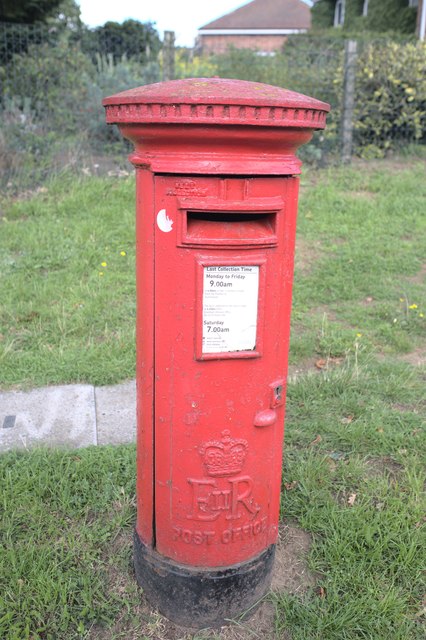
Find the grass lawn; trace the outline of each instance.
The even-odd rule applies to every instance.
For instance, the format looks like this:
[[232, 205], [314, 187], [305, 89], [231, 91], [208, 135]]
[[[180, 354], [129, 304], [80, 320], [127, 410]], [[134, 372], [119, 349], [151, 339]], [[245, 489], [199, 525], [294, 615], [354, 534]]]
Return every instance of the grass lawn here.
[[[422, 574], [425, 564], [424, 516], [426, 379], [426, 188], [424, 161], [358, 163], [351, 167], [305, 172], [302, 182], [296, 263], [282, 504], [283, 518], [311, 535], [308, 569], [317, 577], [315, 586], [268, 597], [275, 616], [269, 637], [246, 623], [239, 623], [232, 638], [278, 638], [296, 640], [416, 640], [424, 637], [425, 600]], [[1, 455], [0, 639], [11, 640], [211, 639], [232, 637], [225, 632], [185, 633], [167, 626], [144, 602], [131, 570], [131, 537], [135, 514], [135, 449], [131, 446], [92, 448], [69, 452], [39, 450]], [[69, 382], [114, 383], [134, 376], [134, 272], [133, 179], [74, 179], [67, 175], [26, 200], [2, 203], [3, 218], [0, 222], [0, 386], [4, 388]]]
[[133, 377], [135, 366], [134, 332], [135, 318], [134, 250], [134, 179], [127, 180], [94, 178], [80, 179], [67, 175], [41, 189], [35, 197], [13, 203], [3, 203], [3, 217], [0, 223], [0, 386], [38, 386], [64, 382], [90, 382], [101, 385]]

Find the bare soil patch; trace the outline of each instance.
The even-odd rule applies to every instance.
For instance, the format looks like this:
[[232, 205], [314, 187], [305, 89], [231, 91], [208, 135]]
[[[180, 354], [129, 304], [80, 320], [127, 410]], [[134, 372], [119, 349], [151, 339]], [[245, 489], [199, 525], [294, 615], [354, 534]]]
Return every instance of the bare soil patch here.
[[426, 400], [421, 400], [414, 405], [412, 404], [397, 403], [391, 404], [392, 408], [400, 412], [415, 413], [419, 413], [422, 409], [426, 408]]
[[371, 191], [365, 190], [358, 190], [350, 191], [350, 190], [345, 192], [345, 196], [346, 195], [355, 199], [365, 199], [372, 200], [376, 198], [377, 198], [377, 194]]
[[394, 482], [404, 467], [390, 457], [385, 456], [385, 457], [370, 458], [365, 461], [366, 471], [367, 477], [388, 476], [390, 482]]
[[376, 303], [375, 299], [371, 296], [367, 296], [362, 300], [360, 302], [361, 305], [366, 306], [374, 307], [374, 306]]
[[400, 356], [401, 360], [411, 365], [416, 366], [422, 366], [426, 365], [426, 347], [421, 347], [407, 354]]
[[274, 571], [272, 580], [271, 591], [278, 593], [302, 594], [306, 589], [315, 585], [319, 577], [310, 571], [307, 566], [306, 559], [309, 552], [312, 541], [311, 535], [307, 532], [300, 528], [291, 524], [281, 524], [279, 532], [279, 537], [276, 552]]
[[324, 303], [323, 305], [319, 305], [315, 307], [311, 308], [309, 313], [312, 315], [316, 315], [324, 317], [324, 321], [336, 321], [337, 319], [336, 313], [326, 305]]
[[[197, 631], [175, 625], [152, 608], [146, 599], [141, 588], [137, 587], [132, 565], [132, 531], [120, 535], [111, 546], [111, 558], [105, 558], [109, 593], [122, 596], [128, 592], [131, 603], [131, 616], [126, 608], [112, 627], [108, 629], [98, 625], [94, 625], [87, 636], [88, 640], [117, 640], [121, 638], [128, 640], [139, 640], [143, 639], [160, 640], [290, 640], [290, 636], [282, 631], [278, 634], [274, 629], [275, 607], [271, 600], [265, 599], [255, 611], [251, 611], [229, 625], [220, 629], [208, 629]], [[301, 594], [308, 588], [315, 585], [317, 578], [307, 567], [306, 559], [311, 543], [311, 536], [305, 531], [292, 524], [283, 523], [280, 528], [271, 588], [272, 593], [284, 593]], [[108, 562], [118, 551], [124, 562], [112, 565]], [[134, 606], [135, 594], [138, 604]]]
[[318, 356], [306, 358], [294, 365], [288, 365], [288, 382], [294, 382], [302, 375], [318, 373], [322, 371], [329, 371], [341, 366], [345, 360], [343, 357], [332, 357], [322, 358]]
[[414, 284], [424, 284], [426, 281], [426, 263], [424, 263], [416, 274], [407, 278], [407, 281]]
[[318, 357], [309, 357], [311, 358], [306, 358], [300, 361], [296, 364], [288, 366], [288, 380], [292, 381], [296, 380], [299, 376], [312, 372], [318, 372], [319, 370], [315, 365], [315, 363], [318, 359]]
[[295, 259], [295, 271], [299, 272], [303, 275], [307, 275], [311, 273], [316, 262], [319, 259], [321, 247], [320, 242], [311, 243], [299, 236], [296, 238]]

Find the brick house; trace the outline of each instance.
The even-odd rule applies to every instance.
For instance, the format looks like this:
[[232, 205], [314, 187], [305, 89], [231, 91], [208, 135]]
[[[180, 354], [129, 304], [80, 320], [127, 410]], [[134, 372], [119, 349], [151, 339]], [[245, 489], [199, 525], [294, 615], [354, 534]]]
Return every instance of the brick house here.
[[310, 29], [311, 25], [310, 5], [302, 0], [253, 0], [247, 4], [205, 25], [198, 30], [196, 48], [203, 53], [223, 53], [229, 47], [256, 49], [265, 54], [269, 54], [281, 48], [290, 34], [304, 33]]

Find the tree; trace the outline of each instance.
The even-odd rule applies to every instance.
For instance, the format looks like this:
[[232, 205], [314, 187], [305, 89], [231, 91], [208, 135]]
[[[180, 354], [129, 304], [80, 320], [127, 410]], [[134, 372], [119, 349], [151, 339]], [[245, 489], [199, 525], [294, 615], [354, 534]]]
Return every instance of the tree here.
[[82, 49], [93, 56], [97, 53], [104, 54], [112, 54], [114, 61], [120, 61], [124, 55], [129, 59], [134, 59], [143, 63], [147, 61], [152, 57], [156, 57], [161, 47], [161, 42], [157, 31], [152, 22], [143, 23], [129, 19], [120, 24], [116, 22], [108, 22], [101, 26], [86, 32], [82, 41]]
[[407, 34], [413, 34], [415, 31], [417, 9], [413, 6], [409, 6], [408, 0], [371, 0], [369, 4], [368, 15], [366, 21], [366, 28], [373, 31], [396, 31]]
[[55, 10], [61, 4], [61, 0], [0, 0], [0, 21], [4, 22], [32, 24], [38, 22], [44, 22]]
[[[368, 0], [344, 0], [344, 16], [343, 31], [352, 33], [377, 32], [381, 33], [392, 32], [406, 34], [411, 34], [415, 32], [416, 8], [410, 4], [408, 0]], [[335, 14], [336, 0], [317, 0], [311, 10], [313, 27], [322, 28], [333, 27]]]
[[75, 32], [79, 32], [83, 27], [83, 23], [81, 20], [81, 11], [79, 6], [75, 0], [61, 0], [59, 5], [55, 8], [47, 19], [49, 25], [55, 26]]

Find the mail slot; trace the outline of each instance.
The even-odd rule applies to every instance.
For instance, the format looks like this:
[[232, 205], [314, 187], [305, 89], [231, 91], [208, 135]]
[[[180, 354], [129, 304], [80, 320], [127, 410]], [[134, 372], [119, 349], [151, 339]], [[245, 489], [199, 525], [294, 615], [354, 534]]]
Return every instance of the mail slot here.
[[137, 504], [134, 557], [137, 578], [151, 602], [172, 620], [190, 627], [218, 626], [255, 605], [269, 590], [278, 529], [294, 249], [300, 162], [294, 154], [300, 145], [310, 140], [314, 130], [324, 128], [328, 104], [280, 88], [249, 82], [215, 78], [179, 80], [141, 87], [105, 99], [107, 123], [117, 123], [123, 135], [135, 144], [131, 159], [136, 168], [137, 261], [137, 387], [138, 391]]
[[193, 211], [186, 214], [186, 226], [182, 243], [197, 245], [215, 244], [236, 246], [244, 242], [262, 244], [268, 243], [273, 244], [276, 240], [275, 228], [276, 224], [276, 214], [255, 213], [215, 212], [210, 213]]

